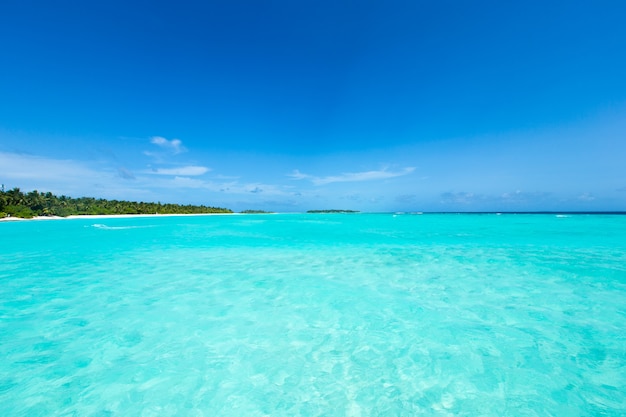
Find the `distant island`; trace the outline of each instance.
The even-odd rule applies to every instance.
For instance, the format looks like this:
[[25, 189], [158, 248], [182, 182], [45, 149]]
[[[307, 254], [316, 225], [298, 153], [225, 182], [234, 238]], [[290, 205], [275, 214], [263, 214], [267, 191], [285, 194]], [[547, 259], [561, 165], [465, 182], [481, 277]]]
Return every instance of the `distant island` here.
[[149, 202], [138, 202], [114, 200], [98, 199], [88, 197], [74, 198], [66, 196], [57, 196], [49, 192], [43, 193], [36, 190], [24, 194], [19, 188], [14, 188], [8, 191], [0, 191], [0, 218], [8, 217], [31, 218], [38, 216], [53, 216], [66, 217], [72, 215], [106, 215], [129, 214], [197, 214], [220, 213], [234, 213], [230, 209], [200, 205], [190, 205], [168, 204]]
[[274, 214], [274, 212], [261, 210], [254, 210], [248, 209], [250, 210], [244, 210], [239, 213], [243, 214]]
[[324, 213], [359, 213], [359, 211], [351, 210], [342, 210], [332, 209], [330, 210], [308, 210], [307, 213], [315, 214]]

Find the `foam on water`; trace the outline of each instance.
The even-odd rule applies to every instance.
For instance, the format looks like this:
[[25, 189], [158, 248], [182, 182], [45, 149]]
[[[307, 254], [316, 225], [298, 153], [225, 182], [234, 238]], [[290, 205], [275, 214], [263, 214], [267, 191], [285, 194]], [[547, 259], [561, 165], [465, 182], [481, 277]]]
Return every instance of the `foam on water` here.
[[108, 226], [104, 224], [102, 224], [97, 223], [89, 226], [84, 226], [87, 227], [92, 227], [100, 229], [109, 230], [117, 230], [134, 229], [138, 228], [153, 227], [151, 226]]
[[100, 228], [88, 220], [0, 223], [0, 393], [0, 415], [15, 416], [411, 416], [416, 415], [465, 416], [625, 415], [626, 393], [626, 216], [482, 215], [285, 215], [104, 219]]

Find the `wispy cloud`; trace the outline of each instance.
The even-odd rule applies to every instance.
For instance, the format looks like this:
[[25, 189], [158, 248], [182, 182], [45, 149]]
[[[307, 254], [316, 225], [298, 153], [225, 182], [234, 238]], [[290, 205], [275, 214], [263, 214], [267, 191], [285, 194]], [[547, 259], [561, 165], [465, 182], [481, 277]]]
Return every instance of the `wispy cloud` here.
[[477, 195], [473, 193], [469, 192], [447, 192], [441, 194], [441, 202], [445, 204], [468, 204], [473, 203], [479, 201], [483, 201], [487, 199], [487, 197], [483, 195]]
[[414, 194], [402, 194], [397, 196], [396, 196], [395, 200], [398, 202], [403, 204], [414, 203], [418, 200], [418, 196]]
[[498, 195], [488, 195], [469, 192], [447, 192], [440, 195], [440, 202], [444, 204], [463, 205], [488, 204], [498, 204], [506, 206], [517, 205], [515, 206], [524, 207], [529, 204], [535, 204], [544, 202], [555, 196], [548, 192], [526, 192], [519, 190], [512, 192], [508, 192]]
[[[131, 171], [123, 167], [117, 168], [100, 164], [91, 164], [69, 159], [57, 159], [17, 153], [6, 153], [0, 152], [0, 177], [8, 188], [17, 187], [26, 190], [37, 189], [43, 191], [50, 191], [57, 194], [67, 194], [77, 196], [96, 196], [106, 198], [120, 198], [135, 199], [147, 196], [149, 192], [144, 186], [140, 178], [135, 178]], [[135, 181], [127, 181], [131, 178]]]
[[[543, 192], [539, 191], [535, 192], [528, 192], [520, 190], [516, 190], [515, 192], [502, 193], [499, 197], [500, 200], [507, 203], [525, 203], [532, 202], [543, 201], [554, 196], [549, 192]], [[496, 196], [495, 199], [499, 199]]]
[[597, 198], [596, 197], [590, 193], [584, 193], [580, 195], [576, 198], [580, 201], [587, 201], [585, 202], [593, 201]]
[[[178, 139], [167, 140], [165, 137], [155, 136], [151, 138], [150, 142], [174, 154], [178, 154], [186, 151], [186, 148], [182, 145], [182, 141]], [[146, 154], [150, 154], [148, 151]]]
[[347, 173], [331, 176], [321, 177], [305, 174], [296, 169], [288, 176], [291, 178], [297, 180], [309, 180], [315, 185], [323, 185], [340, 182], [352, 182], [369, 181], [387, 179], [407, 175], [413, 172], [416, 168], [412, 167], [407, 167], [399, 171], [390, 171], [386, 169], [370, 171]]
[[150, 181], [150, 185], [165, 189], [183, 189], [187, 188], [194, 189], [203, 189], [212, 192], [218, 192], [221, 194], [238, 195], [255, 194], [262, 194], [268, 196], [288, 196], [294, 194], [286, 186], [262, 183], [239, 183], [238, 181], [222, 182], [216, 182], [199, 178], [192, 178], [188, 176], [180, 175], [174, 175], [171, 177], [157, 177]]
[[287, 175], [289, 177], [296, 180], [309, 179], [314, 178], [313, 176], [301, 173], [299, 170], [294, 170], [292, 173]]
[[134, 174], [129, 170], [128, 169], [123, 167], [119, 167], [118, 169], [118, 173], [119, 177], [120, 177], [127, 180], [134, 180], [135, 178]]
[[225, 175], [219, 174], [214, 176], [215, 179], [226, 180], [236, 180], [240, 178], [239, 176]]
[[4, 153], [0, 152], [0, 174], [3, 178], [22, 181], [37, 180], [48, 183], [55, 182], [77, 182], [77, 180], [93, 179], [97, 177], [101, 174], [79, 162], [67, 159], [63, 160], [15, 153]]
[[204, 181], [198, 179], [178, 176], [176, 176], [171, 180], [170, 184], [178, 188], [210, 188], [210, 184], [209, 184]]
[[260, 183], [245, 183], [241, 184], [235, 181], [221, 184], [219, 190], [224, 193], [233, 194], [258, 194], [280, 196], [292, 195], [292, 193], [286, 189], [287, 187], [279, 185]]
[[200, 176], [209, 171], [207, 167], [192, 165], [182, 167], [132, 171], [128, 167], [103, 164], [99, 162], [78, 161], [69, 159], [59, 159], [16, 153], [0, 152], [0, 179], [7, 189], [18, 187], [25, 191], [34, 189], [75, 196], [86, 196], [121, 199], [136, 201], [167, 201], [181, 203], [191, 202], [228, 205], [243, 197], [248, 201], [258, 201], [269, 198], [293, 198], [293, 193], [289, 186], [256, 182], [222, 181], [212, 181]]
[[144, 173], [161, 175], [182, 176], [197, 176], [202, 175], [210, 171], [210, 169], [206, 167], [200, 166], [183, 166], [185, 167], [169, 168], [159, 168], [146, 171]]

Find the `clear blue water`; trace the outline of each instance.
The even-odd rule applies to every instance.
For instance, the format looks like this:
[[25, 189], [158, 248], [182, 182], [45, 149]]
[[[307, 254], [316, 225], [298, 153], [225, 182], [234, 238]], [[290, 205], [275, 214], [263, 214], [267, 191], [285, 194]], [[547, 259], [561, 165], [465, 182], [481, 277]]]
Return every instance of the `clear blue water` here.
[[55, 220], [0, 223], [0, 416], [626, 416], [626, 216], [594, 215], [396, 215], [388, 214], [328, 215], [308, 214]]

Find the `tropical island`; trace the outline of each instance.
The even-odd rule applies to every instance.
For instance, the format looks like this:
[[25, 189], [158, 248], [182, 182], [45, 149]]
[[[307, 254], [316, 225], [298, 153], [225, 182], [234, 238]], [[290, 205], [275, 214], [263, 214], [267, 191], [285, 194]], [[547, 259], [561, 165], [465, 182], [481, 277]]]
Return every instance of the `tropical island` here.
[[0, 191], [0, 218], [11, 217], [24, 218], [28, 219], [37, 216], [51, 216], [65, 217], [73, 215], [111, 215], [134, 214], [196, 214], [233, 213], [231, 209], [199, 205], [163, 204], [159, 202], [139, 202], [101, 199], [86, 197], [74, 198], [63, 195], [57, 196], [49, 192], [40, 192], [36, 190], [24, 193], [17, 187], [7, 191]]

